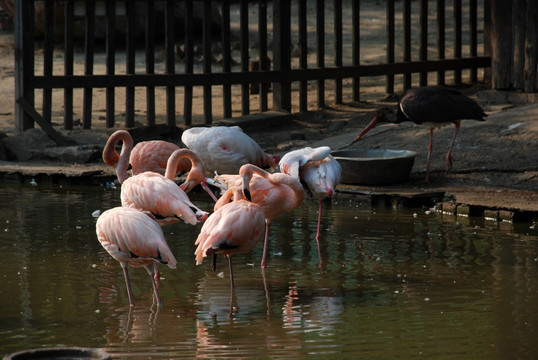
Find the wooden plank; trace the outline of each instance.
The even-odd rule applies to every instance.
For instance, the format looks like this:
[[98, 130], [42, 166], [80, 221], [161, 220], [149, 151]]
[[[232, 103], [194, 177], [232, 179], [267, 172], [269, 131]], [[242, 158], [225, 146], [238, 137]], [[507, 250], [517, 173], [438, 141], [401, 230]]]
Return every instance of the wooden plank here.
[[[440, 61], [445, 59], [445, 0], [437, 0], [437, 57]], [[445, 72], [441, 70], [437, 72], [437, 85], [445, 85]]]
[[22, 108], [43, 130], [56, 144], [60, 146], [64, 146], [76, 144], [76, 142], [70, 139], [66, 138], [55, 130], [52, 126], [50, 122], [46, 121], [41, 115], [36, 112], [34, 105], [30, 103], [23, 98], [20, 98], [16, 101]]
[[[334, 0], [334, 39], [334, 65], [338, 67], [343, 66], [343, 55], [342, 20], [342, 0]], [[343, 104], [343, 94], [342, 79], [338, 77], [335, 81], [335, 104]]]
[[[470, 0], [469, 8], [470, 8], [470, 57], [476, 57], [478, 52], [477, 53], [478, 47], [478, 33], [477, 10], [477, 0]], [[473, 84], [478, 82], [478, 76], [477, 67], [472, 67], [470, 73], [470, 80]]]
[[[74, 61], [74, 41], [73, 37], [74, 21], [74, 0], [69, 0], [65, 3], [64, 14], [65, 21], [64, 28], [64, 72], [65, 76], [73, 75]], [[68, 86], [64, 87], [64, 129], [70, 130], [73, 129], [73, 88]]]
[[[318, 68], [324, 68], [325, 66], [325, 0], [316, 0], [316, 45], [317, 61], [316, 61]], [[325, 84], [324, 79], [317, 79], [317, 103], [319, 108], [325, 107]]]
[[[394, 0], [387, 0], [386, 5], [386, 24], [387, 28], [386, 32], [387, 36], [386, 42], [387, 46], [386, 61], [389, 65], [395, 62], [395, 19]], [[386, 79], [385, 92], [388, 94], [394, 94], [394, 76], [391, 74], [387, 74]]]
[[[249, 71], [249, 45], [248, 12], [248, 0], [240, 0], [240, 40], [241, 48], [240, 53], [241, 71]], [[241, 84], [241, 111], [242, 115], [246, 115], [250, 113], [250, 105], [249, 88], [249, 84]]]
[[[491, 0], [484, 0], [483, 5], [483, 17], [484, 25], [483, 34], [484, 38], [483, 40], [484, 56], [492, 56], [492, 51], [491, 36], [492, 32], [491, 17]], [[485, 68], [484, 71], [484, 76], [483, 81], [490, 83], [491, 81], [491, 68]]]
[[[116, 1], [107, 1], [106, 6], [106, 74], [113, 77], [115, 73], [115, 47], [116, 25]], [[112, 85], [106, 88], [106, 127], [109, 128], [114, 127], [115, 123], [115, 89], [114, 84], [109, 84]]]
[[[268, 53], [267, 24], [267, 0], [258, 0], [258, 34], [259, 52], [260, 70], [265, 71], [270, 69], [269, 59], [267, 53]], [[260, 83], [259, 105], [260, 111], [265, 112], [268, 110], [268, 101], [269, 83]]]
[[[420, 40], [419, 61], [426, 61], [428, 58], [428, 0], [420, 0], [420, 20], [419, 18], [420, 26]], [[427, 86], [428, 82], [427, 80], [428, 76], [427, 72], [421, 72], [419, 82], [420, 86]]]
[[[352, 48], [353, 46], [352, 55], [352, 65], [356, 67], [360, 67], [360, 0], [353, 0], [352, 5]], [[358, 102], [360, 101], [360, 77], [354, 76], [352, 81], [352, 85], [353, 101]]]
[[[403, 53], [403, 58], [404, 62], [411, 62], [411, 0], [404, 0], [403, 5]], [[412, 86], [411, 81], [411, 73], [405, 73], [403, 86], [405, 91]]]
[[[147, 0], [146, 5], [146, 20], [145, 37], [146, 41], [145, 48], [146, 74], [154, 74], [155, 70], [155, 27], [156, 23], [155, 16], [155, 0]], [[146, 90], [147, 126], [155, 126], [155, 88], [147, 85]]]
[[492, 24], [492, 77], [491, 81], [493, 89], [498, 90], [507, 90], [511, 88], [512, 63], [511, 58], [511, 51], [506, 50], [512, 48], [512, 3], [500, 0], [492, 0], [491, 4]]
[[538, 45], [538, 25], [536, 20], [538, 19], [538, 4], [534, 1], [528, 1], [528, 7], [526, 23], [527, 25], [525, 42], [526, 54], [524, 71], [525, 75], [524, 90], [526, 92], [537, 92], [537, 79]]
[[[53, 48], [54, 46], [53, 41], [54, 19], [54, 5], [53, 0], [46, 0], [44, 4], [45, 8], [44, 42], [43, 55], [43, 75], [53, 75]], [[45, 121], [51, 122], [52, 104], [52, 91], [49, 89], [44, 89], [43, 94], [42, 115]]]
[[[230, 18], [230, 0], [222, 0], [222, 34], [223, 52], [222, 71], [226, 73], [231, 72], [231, 41]], [[232, 98], [231, 85], [226, 83], [223, 87], [223, 117], [228, 118], [232, 116]]]
[[[454, 0], [454, 4], [453, 8], [454, 14], [454, 21], [453, 25], [454, 37], [454, 53], [453, 58], [462, 58], [462, 0]], [[454, 72], [454, 84], [461, 84], [462, 80], [462, 73], [460, 69], [456, 69]]]
[[191, 74], [160, 74], [112, 75], [95, 75], [91, 77], [79, 76], [35, 76], [34, 81], [35, 88], [61, 88], [68, 87], [79, 88], [91, 86], [95, 88], [105, 88], [111, 86], [121, 87], [126, 86], [184, 86], [188, 84], [196, 86], [251, 83], [252, 81], [259, 82], [289, 83], [297, 81], [310, 81], [319, 79], [350, 78], [358, 76], [378, 76], [402, 74], [410, 72], [412, 73], [446, 71], [457, 69], [468, 69], [473, 67], [486, 68], [491, 66], [491, 57], [484, 57], [421, 61], [405, 63], [362, 65], [358, 67], [350, 66], [317, 68], [309, 69], [277, 70], [272, 71], [220, 73], [205, 74], [201, 73]]
[[[186, 74], [192, 74], [194, 67], [194, 25], [193, 0], [187, 0], [185, 4], [185, 65], [184, 70]], [[191, 126], [192, 124], [193, 91], [193, 87], [187, 84], [184, 88], [184, 126]], [[229, 16], [229, 10], [228, 12], [228, 18]]]
[[[34, 22], [33, 22], [35, 10], [33, 1], [14, 1], [14, 30], [15, 52], [15, 99], [21, 98], [33, 106], [34, 104], [34, 92], [33, 79], [35, 74], [34, 65]], [[34, 127], [34, 121], [22, 107], [16, 101], [15, 106], [15, 127], [17, 134], [26, 130]]]
[[[87, 77], [93, 75], [94, 67], [94, 58], [95, 46], [94, 42], [95, 36], [95, 0], [86, 0], [85, 17], [85, 56], [84, 73]], [[91, 129], [92, 117], [93, 90], [92, 87], [85, 87], [83, 94], [83, 105], [82, 124], [84, 129]]]
[[[211, 33], [211, 0], [203, 0], [203, 48], [204, 53], [203, 70], [204, 74], [212, 74]], [[208, 84], [203, 86], [203, 96], [204, 100], [203, 104], [204, 110], [204, 123], [209, 126], [212, 122], [212, 86]]]
[[[125, 0], [126, 12], [126, 19], [127, 23], [126, 27], [126, 74], [135, 74], [135, 21], [136, 17], [134, 0]], [[126, 110], [125, 123], [128, 128], [134, 127], [135, 123], [134, 112], [135, 114], [135, 88], [129, 85], [126, 89]]]
[[[174, 1], [166, 1], [165, 14], [165, 57], [166, 67], [165, 71], [167, 75], [175, 74], [175, 51], [174, 53], [175, 40]], [[175, 86], [168, 85], [166, 88], [166, 117], [168, 126], [175, 126], [176, 122], [175, 115], [176, 111], [175, 102]]]
[[[290, 49], [291, 27], [290, 23], [291, 15], [291, 3], [287, 0], [273, 0], [273, 43], [274, 71], [285, 71], [291, 69], [291, 47]], [[291, 111], [291, 82], [287, 80], [275, 81], [272, 77], [273, 87], [273, 110], [284, 110]]]
[[[307, 60], [308, 52], [307, 43], [308, 45], [307, 28], [307, 9], [306, 0], [299, 0], [298, 5], [298, 13], [299, 35], [300, 56], [299, 57], [299, 68], [304, 70], [308, 68]], [[307, 81], [300, 81], [299, 100], [299, 108], [301, 112], [308, 111], [308, 92]]]

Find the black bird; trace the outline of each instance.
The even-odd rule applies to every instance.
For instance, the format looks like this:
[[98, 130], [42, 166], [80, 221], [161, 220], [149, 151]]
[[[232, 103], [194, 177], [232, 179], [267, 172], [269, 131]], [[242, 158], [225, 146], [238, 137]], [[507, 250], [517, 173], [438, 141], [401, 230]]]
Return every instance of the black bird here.
[[356, 142], [362, 137], [379, 122], [389, 122], [400, 123], [405, 121], [409, 121], [419, 124], [424, 124], [430, 128], [430, 140], [428, 148], [427, 166], [425, 182], [429, 183], [429, 172], [434, 128], [444, 126], [451, 122], [455, 125], [455, 132], [448, 152], [446, 156], [446, 171], [450, 170], [452, 166], [452, 150], [460, 125], [461, 120], [468, 119], [484, 121], [487, 116], [479, 104], [475, 101], [457, 90], [441, 86], [431, 86], [429, 87], [420, 87], [407, 90], [400, 99], [398, 103], [396, 118], [392, 120], [387, 119], [385, 112], [377, 112], [374, 118], [355, 139], [348, 146]]

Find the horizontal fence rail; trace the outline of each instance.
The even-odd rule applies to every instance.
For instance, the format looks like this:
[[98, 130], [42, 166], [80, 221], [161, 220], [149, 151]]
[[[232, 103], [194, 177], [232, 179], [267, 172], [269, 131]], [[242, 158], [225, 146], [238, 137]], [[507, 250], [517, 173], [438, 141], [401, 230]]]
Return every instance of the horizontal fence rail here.
[[[478, 83], [478, 70], [491, 67], [490, 50], [478, 45], [488, 43], [489, 17], [477, 14], [488, 14], [488, 0], [474, 0], [432, 1], [389, 0], [379, 3], [354, 0], [285, 1], [145, 0], [102, 1], [92, 0], [22, 0], [15, 3], [16, 88], [16, 128], [23, 131], [34, 126], [34, 122], [51, 124], [53, 117], [63, 117], [63, 129], [73, 129], [75, 113], [84, 129], [91, 129], [97, 120], [107, 127], [114, 127], [116, 117], [125, 116], [125, 127], [135, 127], [135, 116], [145, 115], [146, 124], [152, 126], [163, 116], [168, 126], [175, 126], [179, 112], [185, 127], [196, 123], [211, 124], [215, 116], [213, 106], [218, 98], [222, 103], [218, 116], [225, 118], [270, 110], [305, 111], [325, 106], [327, 100], [338, 104], [360, 101], [361, 79], [383, 77], [385, 93], [395, 93], [395, 76], [401, 76], [402, 88], [446, 83], [448, 71], [454, 84], [464, 81], [463, 70], [470, 70], [465, 82]], [[104, 96], [104, 116], [96, 117], [95, 98]], [[374, 19], [369, 12], [380, 8], [384, 16]], [[452, 45], [452, 51], [446, 50], [446, 38]], [[373, 56], [370, 49], [384, 47]], [[184, 107], [181, 112], [177, 107], [178, 98]], [[42, 112], [27, 111], [34, 106]], [[123, 111], [116, 111], [120, 100]]]

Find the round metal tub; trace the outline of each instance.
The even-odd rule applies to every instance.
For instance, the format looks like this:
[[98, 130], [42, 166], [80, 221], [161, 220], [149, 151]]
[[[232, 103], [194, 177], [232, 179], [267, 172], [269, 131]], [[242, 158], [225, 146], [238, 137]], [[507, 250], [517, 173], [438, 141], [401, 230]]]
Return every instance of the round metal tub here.
[[350, 150], [338, 150], [331, 153], [334, 158], [340, 163], [342, 170], [341, 183], [347, 184], [368, 185], [382, 185], [406, 182], [409, 178], [410, 173], [417, 153], [413, 151], [407, 150], [371, 149], [352, 149]]

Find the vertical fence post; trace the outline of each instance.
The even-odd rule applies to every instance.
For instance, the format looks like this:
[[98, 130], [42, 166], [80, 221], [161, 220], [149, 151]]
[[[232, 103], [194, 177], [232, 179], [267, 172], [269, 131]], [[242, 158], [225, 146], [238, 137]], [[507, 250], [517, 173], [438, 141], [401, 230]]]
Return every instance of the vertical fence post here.
[[[194, 6], [192, 0], [187, 0], [185, 3], [185, 47], [184, 51], [185, 55], [185, 74], [193, 74], [194, 70], [194, 19], [193, 21]], [[186, 85], [184, 88], [184, 126], [191, 126], [192, 124], [193, 92], [193, 85]]]
[[536, 20], [538, 19], [538, 6], [535, 1], [528, 1], [526, 25], [525, 46], [525, 53], [524, 80], [524, 92], [536, 92], [538, 87], [537, 78], [538, 36], [537, 34], [538, 30], [538, 25]]
[[[258, 0], [258, 9], [259, 13], [258, 20], [258, 31], [259, 53], [259, 62], [261, 71], [269, 71], [269, 60], [267, 56], [267, 0]], [[259, 98], [259, 103], [260, 111], [264, 112], [268, 110], [268, 101], [267, 97], [269, 89], [268, 83], [261, 83], [259, 87], [260, 91]]]
[[[174, 51], [175, 33], [174, 8], [174, 1], [167, 0], [165, 10], [165, 32], [166, 74], [172, 75], [175, 74], [175, 55]], [[175, 86], [166, 86], [166, 111], [167, 125], [171, 127], [175, 126], [176, 122], [175, 91]]]
[[512, 3], [500, 0], [493, 0], [491, 4], [492, 24], [492, 87], [497, 90], [508, 89], [511, 87], [512, 65], [512, 7]]
[[[146, 18], [145, 41], [146, 39], [145, 50], [146, 72], [148, 74], [154, 74], [155, 70], [155, 29], [154, 31], [155, 23], [155, 0], [147, 0], [146, 7]], [[155, 87], [149, 85], [146, 89], [147, 126], [151, 126], [155, 125], [155, 120], [156, 116], [155, 109]]]
[[[477, 0], [471, 0], [470, 3], [470, 56], [474, 59], [477, 55], [478, 40], [477, 33], [478, 35], [477, 16]], [[472, 67], [470, 73], [471, 83], [478, 83], [477, 69], [476, 67]]]
[[[273, 41], [274, 67], [275, 71], [283, 71], [291, 69], [291, 48], [290, 44], [291, 32], [291, 27], [290, 23], [291, 15], [291, 4], [289, 0], [273, 0], [273, 26], [274, 30]], [[291, 83], [282, 81], [273, 84], [273, 106], [274, 110], [284, 110], [291, 111]]]
[[[421, 0], [420, 3], [420, 61], [427, 61], [428, 57], [428, 0]], [[420, 72], [420, 86], [427, 86], [428, 80], [428, 72]]]
[[[386, 24], [387, 28], [386, 35], [387, 36], [386, 43], [387, 45], [386, 62], [390, 64], [394, 63], [395, 57], [395, 19], [394, 0], [387, 0], [386, 5]], [[394, 75], [386, 75], [386, 94], [394, 94]]]
[[[360, 65], [360, 0], [353, 0], [352, 5], [352, 32], [353, 30], [352, 39], [352, 65], [358, 68]], [[353, 78], [352, 83], [353, 95], [353, 101], [358, 102], [360, 101], [360, 77], [358, 76]]]
[[[334, 52], [335, 54], [334, 59], [334, 63], [336, 67], [341, 67], [343, 63], [343, 52], [342, 48], [343, 44], [342, 25], [342, 0], [334, 0]], [[343, 91], [342, 86], [343, 85], [342, 78], [337, 78], [339, 79], [335, 79], [335, 104], [342, 104], [343, 99], [342, 98]]]
[[[437, 0], [437, 34], [438, 60], [445, 60], [445, 0]], [[445, 85], [445, 71], [437, 71], [437, 85]]]
[[[135, 75], [135, 18], [136, 14], [135, 9], [135, 4], [134, 0], [125, 0], [127, 26], [126, 24], [126, 74], [131, 75]], [[125, 119], [126, 127], [134, 127], [135, 123], [134, 115], [135, 113], [135, 87], [129, 86], [125, 88], [126, 94], [126, 101], [125, 99], [126, 112]]]
[[[106, 75], [115, 75], [115, 54], [116, 10], [116, 2], [111, 0], [106, 2]], [[112, 86], [106, 88], [106, 127], [109, 128], [114, 127], [115, 121], [115, 88]]]
[[[241, 37], [240, 35], [241, 52], [240, 50], [241, 58], [241, 72], [249, 72], [249, 32], [248, 25], [249, 7], [248, 0], [240, 0], [240, 29]], [[249, 84], [243, 83], [241, 87], [242, 115], [246, 115], [250, 113]]]
[[[308, 55], [307, 44], [308, 44], [307, 37], [307, 7], [306, 0], [298, 0], [298, 15], [299, 37], [300, 56], [299, 61], [299, 69], [308, 69], [308, 64], [307, 59]], [[299, 85], [300, 89], [299, 96], [299, 108], [302, 113], [308, 110], [308, 82], [305, 80], [301, 80]]]
[[[316, 16], [317, 58], [317, 64], [318, 68], [325, 68], [325, 63], [324, 59], [325, 57], [325, 0], [316, 0]], [[320, 78], [317, 82], [318, 92], [318, 107], [322, 109], [325, 105], [325, 80]]]
[[[64, 74], [67, 76], [74, 74], [74, 41], [73, 37], [74, 25], [74, 0], [68, 0], [65, 5], [65, 10], [64, 39]], [[64, 88], [64, 129], [69, 130], [73, 129], [73, 88]]]
[[[203, 0], [203, 53], [204, 57], [203, 64], [203, 72], [206, 74], [212, 72], [212, 59], [211, 48], [212, 44], [211, 37], [211, 23], [212, 19], [211, 14], [211, 0]], [[204, 121], [206, 125], [212, 124], [212, 89], [211, 85], [204, 85], [203, 89], [204, 107]]]
[[[491, 36], [492, 30], [491, 21], [491, 0], [484, 0], [483, 16], [484, 20], [484, 41], [483, 39], [484, 56], [492, 56], [492, 51]], [[484, 68], [484, 82], [491, 82], [491, 67]]]
[[[43, 66], [43, 73], [45, 76], [49, 76], [53, 74], [53, 45], [54, 13], [54, 4], [53, 0], [45, 0], [45, 22], [44, 37]], [[43, 111], [42, 115], [44, 120], [50, 123], [51, 122], [52, 100], [52, 89], [43, 89]]]
[[[34, 106], [34, 90], [30, 82], [34, 76], [34, 0], [20, 0], [14, 2], [14, 26], [15, 48], [15, 100], [22, 99]], [[19, 133], [34, 127], [34, 123], [30, 116], [23, 110], [22, 106], [15, 102], [15, 130]]]
[[[230, 18], [230, 0], [222, 0], [222, 42], [223, 46], [222, 63], [222, 71], [226, 73], [231, 73], [231, 41]], [[224, 118], [232, 118], [232, 98], [231, 85], [225, 84], [223, 87], [223, 114]]]
[[[411, 0], [404, 0], [403, 5], [403, 50], [404, 52], [403, 56], [404, 62], [411, 62]], [[404, 77], [404, 82], [403, 86], [405, 91], [411, 87], [411, 73], [405, 73], [403, 77]]]
[[[462, 0], [454, 0], [454, 8], [453, 6], [454, 14], [454, 27], [453, 25], [454, 33], [454, 58], [458, 59], [462, 57]], [[454, 84], [461, 84], [462, 80], [462, 73], [461, 69], [454, 70]]]
[[[95, 0], [86, 0], [85, 15], [86, 20], [85, 29], [85, 63], [84, 74], [90, 77], [93, 73], [94, 63], [94, 52], [95, 48], [94, 44], [95, 24]], [[91, 129], [93, 90], [90, 86], [89, 88], [84, 88], [83, 97], [83, 110], [82, 121], [84, 129]]]

